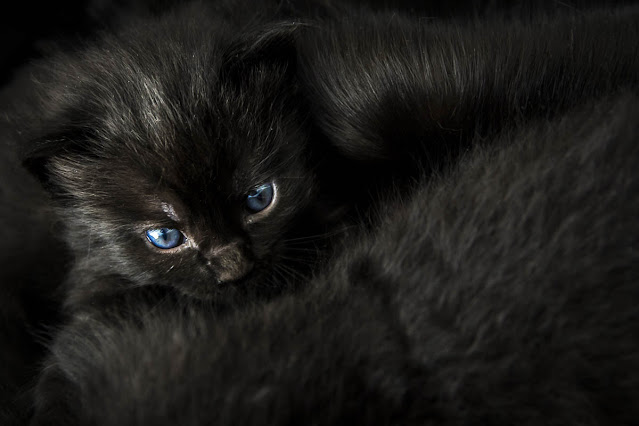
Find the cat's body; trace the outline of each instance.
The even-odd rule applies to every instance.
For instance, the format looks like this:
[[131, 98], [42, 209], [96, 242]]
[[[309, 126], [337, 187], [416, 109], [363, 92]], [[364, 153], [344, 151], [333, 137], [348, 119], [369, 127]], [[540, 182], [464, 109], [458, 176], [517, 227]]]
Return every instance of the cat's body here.
[[361, 13], [322, 23], [316, 31], [302, 42], [301, 73], [317, 125], [340, 151], [362, 167], [358, 174], [362, 182], [414, 179], [423, 169], [438, 174], [479, 138], [491, 138], [506, 128], [519, 126], [534, 118], [548, 119], [588, 100], [636, 89], [639, 83], [639, 47], [638, 8], [629, 6], [616, 8], [552, 9], [529, 13], [515, 8], [513, 13], [497, 13], [473, 19], [425, 19], [398, 13]]
[[478, 146], [466, 153], [449, 175], [421, 185], [408, 199], [397, 200], [376, 231], [355, 242], [334, 263], [330, 271], [311, 282], [305, 291], [233, 313], [220, 322], [204, 310], [187, 314], [170, 304], [131, 307], [140, 310], [138, 321], [104, 313], [80, 319], [63, 331], [53, 350], [54, 362], [41, 382], [39, 424], [153, 425], [172, 424], [423, 424], [468, 425], [557, 424], [632, 425], [638, 417], [639, 379], [638, 243], [639, 178], [637, 174], [639, 99], [635, 96], [623, 97], [590, 105], [550, 122], [531, 124], [523, 131], [506, 133], [491, 146]]

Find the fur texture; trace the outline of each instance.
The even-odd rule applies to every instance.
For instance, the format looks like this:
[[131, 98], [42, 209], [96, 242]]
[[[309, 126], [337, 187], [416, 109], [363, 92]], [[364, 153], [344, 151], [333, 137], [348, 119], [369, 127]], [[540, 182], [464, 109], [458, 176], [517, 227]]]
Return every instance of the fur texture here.
[[588, 100], [637, 87], [639, 64], [636, 53], [639, 49], [638, 9], [634, 7], [615, 8], [587, 8], [580, 12], [561, 10], [552, 12], [542, 9], [532, 14], [516, 8], [512, 14], [500, 13], [464, 20], [418, 19], [399, 13], [363, 13], [320, 24], [310, 37], [304, 39], [301, 58], [301, 73], [309, 98], [313, 99], [313, 113], [318, 126], [341, 152], [360, 165], [358, 186], [391, 181], [414, 179], [423, 169], [438, 174], [474, 141], [492, 137], [507, 127], [515, 126], [534, 118], [550, 118]]
[[[248, 0], [231, 8], [231, 2], [193, 5], [142, 21], [122, 21], [123, 30], [103, 35], [75, 53], [61, 53], [34, 72], [38, 83], [17, 122], [25, 123], [14, 136], [26, 151], [28, 167], [55, 197], [75, 261], [63, 290], [71, 319], [57, 332], [36, 390], [34, 424], [336, 424], [632, 424], [637, 417], [638, 377], [637, 302], [637, 136], [638, 14], [635, 8], [517, 17], [509, 16], [437, 21], [359, 10], [347, 16], [332, 11], [314, 24], [301, 26], [290, 3], [261, 8], [254, 14], [237, 13], [257, 3]], [[353, 207], [366, 215], [372, 205], [377, 214], [361, 221], [360, 239], [347, 245], [315, 279], [305, 279], [323, 260], [312, 237]], [[144, 239], [145, 228], [179, 226], [195, 245], [159, 254]], [[275, 181], [279, 197], [268, 214], [254, 221], [242, 210], [243, 198], [255, 186]], [[220, 308], [231, 304], [235, 309], [220, 317]], [[301, 288], [300, 293], [281, 292], [290, 287]]]
[[[321, 158], [313, 154], [306, 109], [295, 84], [295, 23], [260, 24], [260, 15], [233, 20], [231, 11], [194, 4], [158, 18], [146, 19], [112, 35], [105, 35], [78, 53], [58, 54], [52, 62], [41, 65], [36, 103], [29, 106], [29, 130], [23, 136], [28, 168], [42, 179], [57, 200], [75, 262], [68, 281], [68, 304], [79, 306], [111, 293], [139, 286], [166, 285], [197, 298], [234, 298], [238, 293], [268, 292], [295, 280], [306, 267], [303, 249], [312, 254], [314, 244], [287, 243], [287, 239], [326, 233], [325, 222], [331, 211], [319, 208], [321, 200], [316, 182], [317, 166]], [[164, 227], [180, 229], [190, 242], [172, 250], [158, 250], [147, 241], [145, 230]], [[256, 215], [247, 211], [244, 204], [247, 194], [258, 185], [274, 182], [277, 192], [272, 207]]]
[[[0, 389], [0, 422], [7, 422], [26, 411], [17, 401], [36, 378], [43, 349], [67, 317], [85, 310], [106, 310], [119, 301], [120, 293], [130, 291], [142, 300], [152, 300], [157, 289], [137, 292], [138, 287], [165, 287], [161, 295], [174, 298], [174, 292], [210, 302], [218, 312], [254, 299], [267, 298], [299, 284], [320, 262], [338, 212], [333, 206], [331, 191], [317, 184], [324, 156], [313, 141], [306, 105], [296, 84], [296, 36], [301, 24], [281, 20], [292, 12], [276, 3], [247, 0], [243, 2], [191, 3], [140, 16], [131, 9], [105, 20], [105, 26], [113, 27], [72, 48], [67, 45], [26, 70], [3, 95], [2, 130], [6, 183], [1, 218], [31, 232], [20, 237], [8, 226], [2, 230], [5, 243], [21, 247], [2, 254], [2, 322], [0, 330], [4, 361]], [[164, 227], [178, 228], [189, 237], [189, 247], [163, 252], [146, 241], [145, 230]], [[268, 212], [250, 216], [244, 207], [245, 195], [258, 185], [273, 182], [277, 185], [276, 199]], [[53, 200], [36, 188], [12, 156], [17, 146], [30, 172], [40, 180]], [[58, 219], [53, 219], [47, 202], [54, 206]], [[37, 267], [29, 265], [38, 257]]]
[[532, 124], [520, 132], [508, 132], [489, 146], [478, 146], [465, 155], [448, 177], [422, 184], [409, 199], [399, 200], [374, 233], [365, 235], [336, 260], [332, 270], [312, 282], [304, 292], [234, 313], [219, 322], [202, 310], [176, 311], [173, 304], [156, 304], [134, 321], [107, 313], [80, 319], [63, 332], [53, 350], [55, 363], [46, 370], [40, 389], [53, 398], [40, 402], [40, 424], [79, 424], [120, 425], [173, 424], [400, 424], [489, 425], [540, 424], [632, 425], [639, 414], [635, 401], [639, 398], [638, 285], [638, 236], [639, 180], [637, 175], [639, 99], [634, 95], [592, 105], [547, 123]]

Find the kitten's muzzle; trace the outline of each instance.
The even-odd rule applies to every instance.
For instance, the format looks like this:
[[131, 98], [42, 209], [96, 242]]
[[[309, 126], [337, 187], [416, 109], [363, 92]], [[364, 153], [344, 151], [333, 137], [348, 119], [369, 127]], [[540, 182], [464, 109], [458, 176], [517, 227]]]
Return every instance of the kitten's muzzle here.
[[254, 263], [248, 255], [248, 251], [242, 243], [238, 242], [232, 242], [223, 246], [216, 247], [212, 249], [207, 257], [207, 261], [206, 265], [215, 273], [219, 282], [222, 283], [232, 281], [236, 281], [244, 277], [253, 269]]

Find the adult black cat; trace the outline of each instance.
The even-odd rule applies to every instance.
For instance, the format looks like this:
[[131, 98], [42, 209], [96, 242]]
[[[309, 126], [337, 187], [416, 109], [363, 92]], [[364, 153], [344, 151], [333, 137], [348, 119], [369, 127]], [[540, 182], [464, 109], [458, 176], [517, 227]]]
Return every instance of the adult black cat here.
[[322, 23], [303, 40], [300, 57], [302, 78], [309, 98], [313, 99], [313, 115], [319, 127], [339, 150], [353, 160], [352, 169], [359, 164], [357, 185], [412, 179], [423, 169], [437, 174], [479, 137], [490, 138], [507, 127], [516, 126], [534, 118], [550, 118], [586, 101], [639, 85], [639, 10], [636, 6], [567, 8], [558, 2], [555, 9], [547, 7], [531, 13], [522, 5], [474, 19], [455, 20], [419, 19], [399, 13], [356, 13]]

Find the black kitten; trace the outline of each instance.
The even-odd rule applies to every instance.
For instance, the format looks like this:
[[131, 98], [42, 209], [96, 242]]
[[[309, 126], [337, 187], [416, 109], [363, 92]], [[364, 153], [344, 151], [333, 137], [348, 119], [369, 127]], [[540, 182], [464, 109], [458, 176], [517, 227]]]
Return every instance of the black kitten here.
[[468, 425], [559, 424], [632, 425], [639, 416], [639, 310], [639, 221], [639, 176], [635, 170], [639, 157], [639, 97], [625, 97], [596, 103], [550, 122], [533, 124], [466, 153], [449, 176], [425, 183], [406, 201], [398, 201], [374, 234], [363, 237], [336, 260], [332, 270], [312, 282], [305, 291], [229, 315], [222, 323], [206, 312], [192, 310], [190, 317], [170, 304], [157, 305], [134, 321], [102, 313], [78, 321], [64, 330], [53, 349], [53, 361], [40, 384], [36, 424], [148, 425], [191, 424], [293, 425], [304, 424], [417, 424]]
[[306, 110], [295, 81], [295, 35], [300, 26], [293, 23], [262, 24], [260, 13], [235, 21], [220, 13], [222, 6], [209, 8], [197, 3], [161, 16], [131, 23], [115, 34], [106, 34], [77, 53], [61, 53], [37, 70], [36, 102], [29, 106], [27, 125], [35, 129], [24, 132], [28, 167], [41, 178], [58, 201], [66, 227], [66, 238], [76, 258], [68, 280], [68, 303], [76, 304], [133, 287], [162, 284], [199, 299], [228, 294], [266, 291], [298, 278], [307, 261], [313, 260], [312, 246], [299, 248], [286, 240], [326, 232], [313, 209], [320, 203], [315, 175], [319, 159], [312, 154]]
[[[318, 248], [326, 242], [313, 236], [327, 234], [330, 212], [316, 184], [320, 157], [312, 147], [306, 108], [297, 88], [295, 38], [300, 25], [278, 20], [278, 11], [262, 2], [250, 1], [184, 5], [160, 15], [122, 20], [122, 28], [96, 37], [71, 51], [62, 51], [27, 70], [2, 99], [19, 105], [2, 108], [12, 122], [2, 128], [4, 153], [8, 139], [26, 153], [26, 164], [52, 194], [63, 226], [53, 228], [45, 217], [32, 219], [45, 203], [33, 201], [42, 194], [29, 186], [22, 173], [3, 169], [2, 214], [8, 232], [15, 222], [28, 230], [19, 238], [2, 233], [4, 243], [16, 243], [2, 253], [2, 291], [0, 339], [4, 362], [0, 377], [0, 424], [7, 417], [19, 417], [25, 410], [17, 405], [26, 382], [36, 376], [44, 342], [49, 342], [53, 330], [64, 320], [59, 316], [80, 309], [106, 309], [120, 302], [120, 293], [132, 291], [141, 299], [157, 300], [176, 292], [198, 299], [212, 300], [218, 312], [230, 305], [273, 295], [298, 284], [319, 260]], [[67, 263], [56, 230], [71, 249], [72, 262], [61, 290], [58, 283]], [[144, 291], [157, 285], [169, 287], [166, 292]], [[11, 209], [29, 212], [21, 217]], [[29, 190], [15, 197], [19, 187]], [[71, 309], [59, 309], [62, 302]]]

